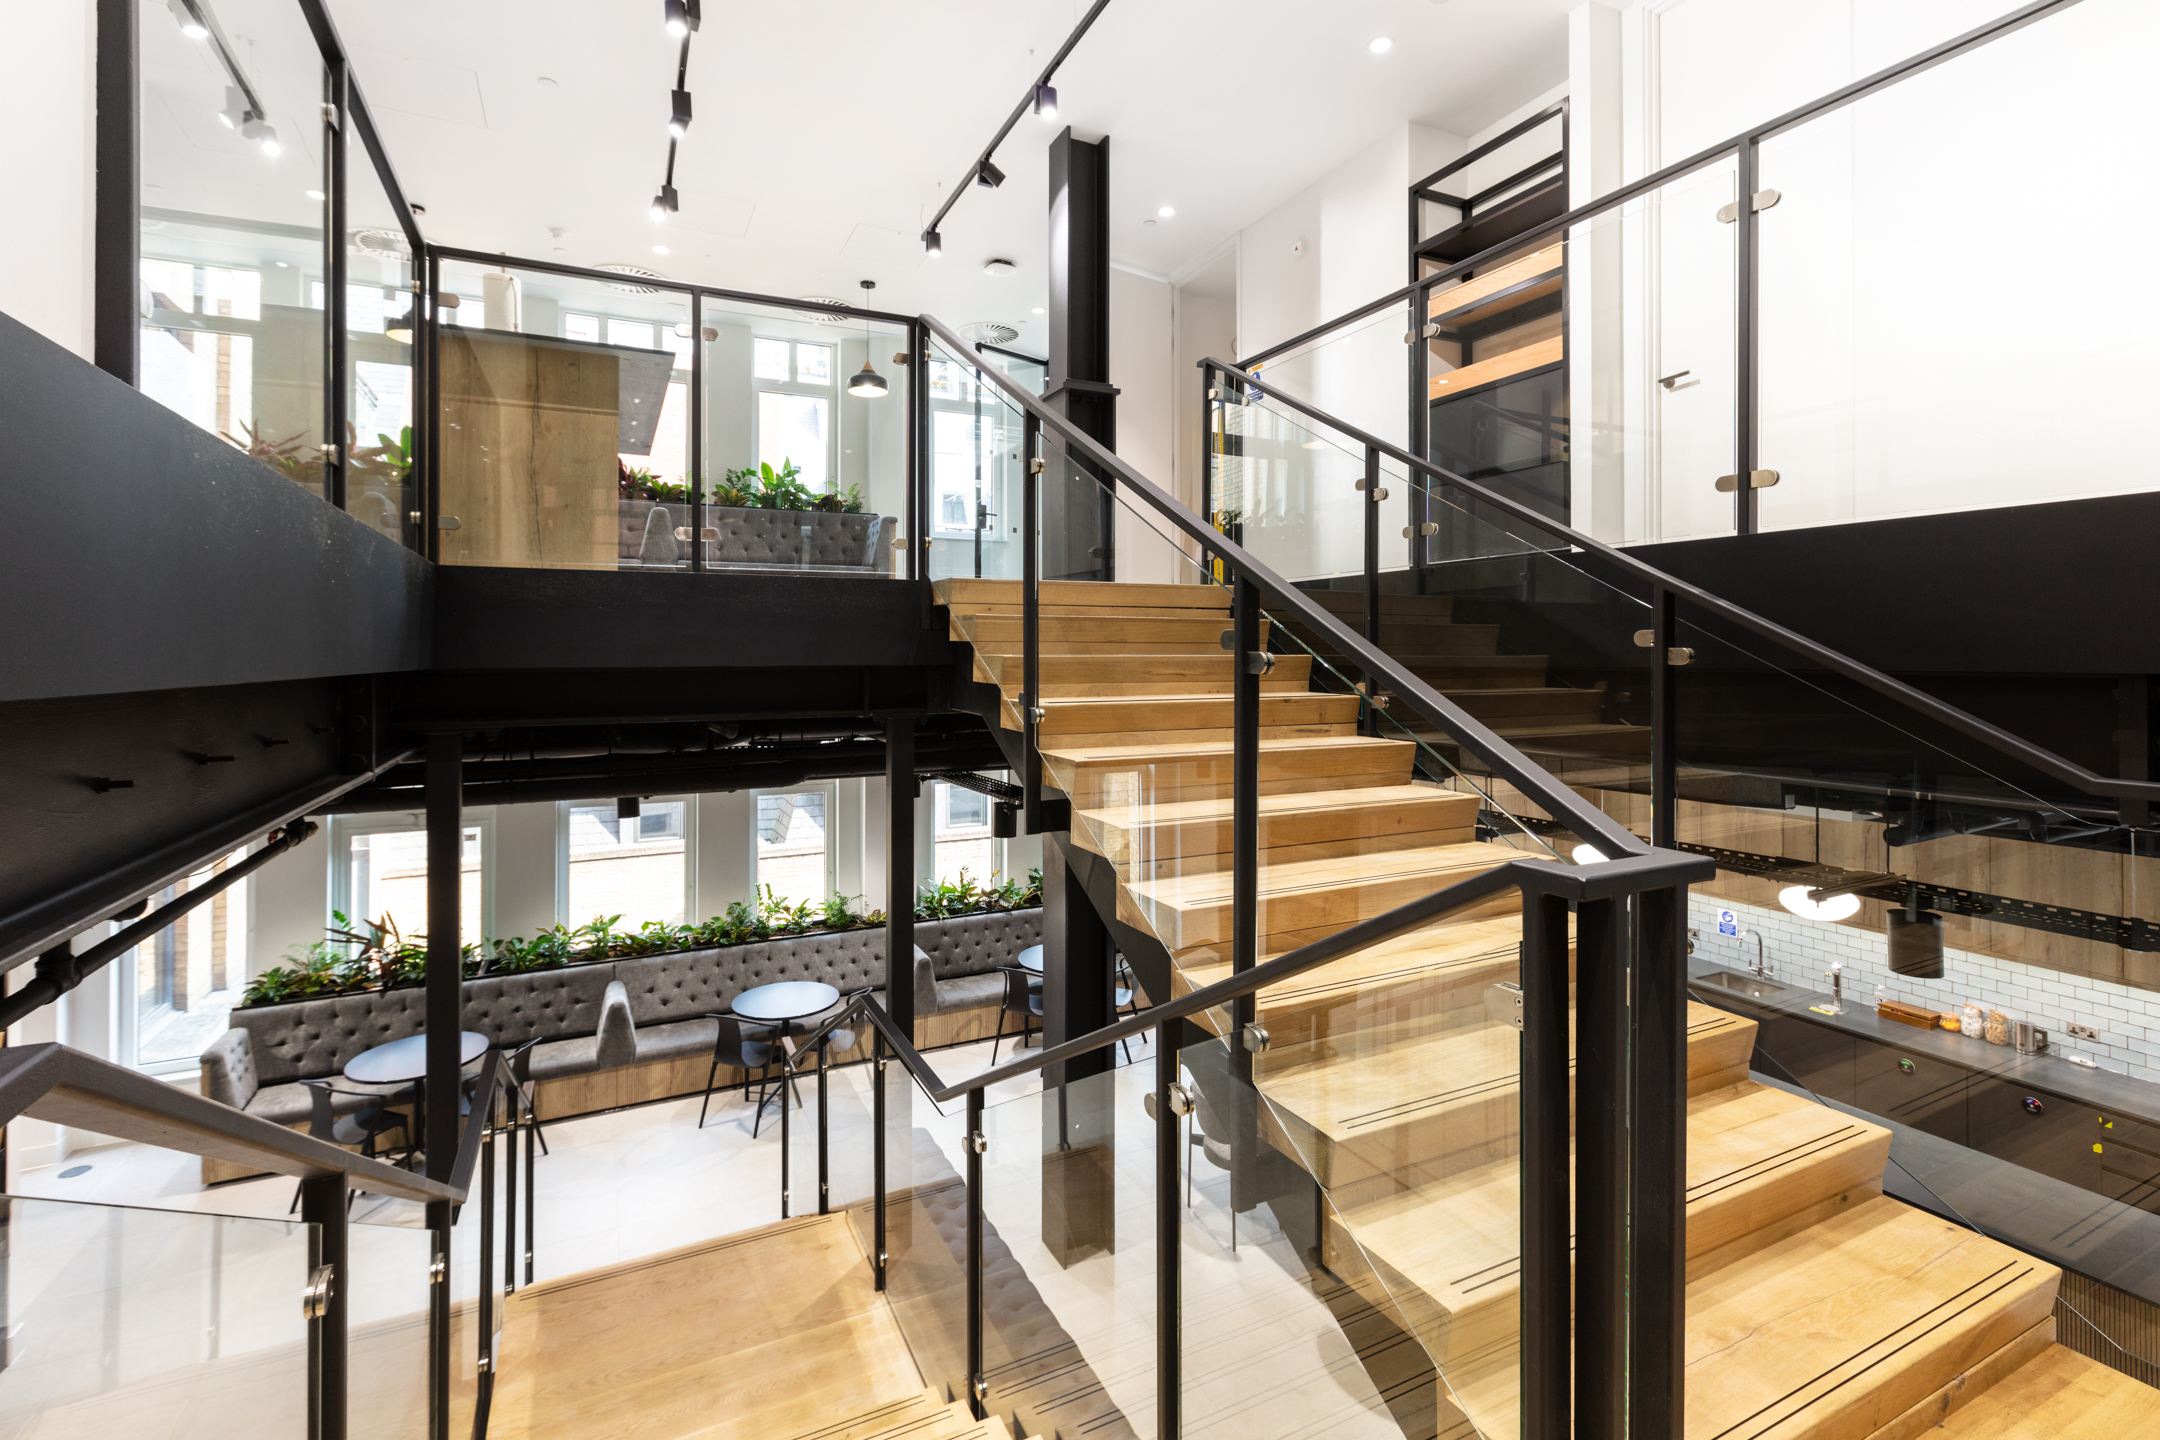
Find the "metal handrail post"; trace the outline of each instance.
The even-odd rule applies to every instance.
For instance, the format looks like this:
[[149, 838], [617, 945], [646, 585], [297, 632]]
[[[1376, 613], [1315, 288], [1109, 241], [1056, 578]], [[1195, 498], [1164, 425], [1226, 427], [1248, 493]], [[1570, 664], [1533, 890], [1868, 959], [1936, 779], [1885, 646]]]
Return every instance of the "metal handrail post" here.
[[873, 1230], [873, 1265], [875, 1290], [886, 1290], [888, 1256], [886, 1207], [887, 1199], [886, 1087], [885, 1078], [887, 1064], [883, 1034], [872, 1025], [873, 1059], [872, 1077], [873, 1091], [873, 1195], [875, 1208]]
[[493, 1093], [474, 1097], [470, 1122], [482, 1126], [480, 1177], [478, 1258], [480, 1267], [477, 1305], [476, 1372], [481, 1385], [489, 1385], [492, 1372], [492, 1346], [496, 1307], [493, 1280], [496, 1179], [494, 1114], [496, 1097]]
[[1521, 1175], [1520, 1180], [1521, 1287], [1519, 1293], [1523, 1440], [1567, 1440], [1571, 1433], [1572, 1220], [1570, 1211], [1569, 958], [1569, 909], [1566, 899], [1525, 886], [1522, 893], [1520, 1088]]
[[[1380, 640], [1379, 536], [1380, 465], [1378, 449], [1369, 445], [1365, 447], [1363, 487], [1363, 634], [1377, 647]], [[1364, 695], [1359, 714], [1361, 734], [1378, 735], [1378, 678], [1371, 670], [1361, 670]]]
[[829, 1047], [827, 1037], [819, 1036], [816, 1050], [816, 1087], [818, 1106], [817, 1132], [818, 1194], [818, 1215], [830, 1215], [829, 1140], [828, 1109], [827, 1051]]
[[351, 1287], [347, 1210], [350, 1193], [348, 1175], [339, 1172], [307, 1178], [301, 1185], [302, 1217], [310, 1225], [309, 1244], [310, 1283], [322, 1276], [324, 1287], [308, 1318], [309, 1404], [309, 1440], [344, 1440], [348, 1430], [348, 1297]]
[[504, 1160], [505, 1176], [503, 1273], [506, 1292], [514, 1292], [518, 1287], [516, 1260], [518, 1232], [518, 1103], [514, 1083], [504, 1094], [505, 1150]]
[[1039, 724], [1041, 716], [1040, 639], [1041, 495], [1044, 458], [1040, 453], [1041, 437], [1039, 420], [1029, 411], [1023, 420], [1023, 490], [1022, 539], [1023, 675], [1019, 699], [1023, 747], [1023, 817], [1027, 834], [1042, 833], [1043, 817]]
[[1576, 908], [1576, 997], [1575, 1333], [1574, 1337], [1575, 1435], [1580, 1440], [1622, 1440], [1626, 1433], [1628, 1278], [1627, 1100], [1630, 1070], [1626, 959], [1627, 914], [1625, 896], [1580, 901]]
[[966, 1161], [965, 1278], [967, 1399], [975, 1419], [986, 1419], [987, 1383], [984, 1372], [984, 1273], [983, 1155], [988, 1143], [983, 1133], [984, 1093], [981, 1086], [968, 1091], [966, 1109]]
[[1180, 1173], [1185, 1159], [1181, 1120], [1191, 1105], [1179, 1080], [1183, 1019], [1171, 1019], [1158, 1028], [1156, 1036], [1155, 1119], [1157, 1132], [1155, 1145], [1157, 1317], [1157, 1440], [1176, 1440], [1181, 1433], [1182, 1370], [1181, 1363], [1181, 1219]]
[[790, 1098], [790, 1085], [793, 1079], [791, 1056], [787, 1053], [784, 1038], [780, 1054], [779, 1098], [781, 1102], [781, 1216], [783, 1220], [790, 1218], [790, 1157], [791, 1153]]

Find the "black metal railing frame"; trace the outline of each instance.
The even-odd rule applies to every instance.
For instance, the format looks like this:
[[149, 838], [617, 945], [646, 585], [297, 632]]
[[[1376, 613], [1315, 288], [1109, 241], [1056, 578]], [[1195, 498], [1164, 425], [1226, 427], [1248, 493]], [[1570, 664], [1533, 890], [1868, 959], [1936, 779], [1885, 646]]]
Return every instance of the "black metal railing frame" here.
[[[2074, 0], [2037, 0], [1940, 44], [1747, 129], [1480, 252], [1358, 306], [1333, 319], [1240, 359], [1237, 366], [1249, 372], [1395, 306], [1409, 308], [1409, 450], [1427, 451], [1426, 348], [1422, 338], [1434, 292], [1462, 278], [1650, 194], [1701, 169], [1729, 159], [1736, 167], [1735, 412], [1732, 474], [1743, 478], [1757, 471], [1760, 422], [1758, 319], [1760, 288], [1759, 222], [1750, 202], [1755, 193], [1759, 151], [1763, 142], [2005, 36], [2078, 3]], [[1754, 487], [1741, 482], [1734, 491], [1734, 532], [1747, 535], [1759, 529]], [[1557, 106], [1529, 119], [1482, 150], [1489, 150], [1553, 118]], [[1410, 187], [1413, 255], [1418, 242], [1416, 211], [1433, 176]], [[1213, 509], [1212, 492], [1203, 492], [1203, 511]], [[1418, 544], [1416, 515], [1412, 515], [1413, 545]]]

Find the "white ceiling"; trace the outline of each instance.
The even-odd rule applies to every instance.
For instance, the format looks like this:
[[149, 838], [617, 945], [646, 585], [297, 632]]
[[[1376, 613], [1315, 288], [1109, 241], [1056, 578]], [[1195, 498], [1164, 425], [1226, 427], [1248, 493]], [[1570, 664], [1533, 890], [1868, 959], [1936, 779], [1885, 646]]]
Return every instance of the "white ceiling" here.
[[[661, 0], [332, 0], [331, 7], [408, 197], [428, 207], [422, 228], [442, 243], [582, 264], [626, 262], [732, 289], [859, 298], [858, 280], [875, 279], [880, 307], [1017, 325], [1027, 348], [1043, 345], [1046, 171], [1051, 126], [1027, 115], [998, 152], [1006, 185], [965, 195], [943, 225], [944, 259], [926, 263], [916, 236], [1085, 8], [1081, 0], [707, 0], [688, 75], [697, 113], [676, 165], [682, 213], [664, 226], [645, 216], [663, 171], [676, 46], [661, 30]], [[1057, 76], [1063, 115], [1082, 139], [1111, 138], [1113, 260], [1132, 269], [1173, 276], [1396, 124], [1411, 119], [1467, 135], [1566, 78], [1565, 0], [1240, 0], [1114, 0]], [[1019, 266], [1003, 279], [980, 270], [994, 256]], [[1367, 49], [1383, 33], [1397, 42], [1384, 57]], [[1176, 217], [1147, 224], [1166, 203]]]

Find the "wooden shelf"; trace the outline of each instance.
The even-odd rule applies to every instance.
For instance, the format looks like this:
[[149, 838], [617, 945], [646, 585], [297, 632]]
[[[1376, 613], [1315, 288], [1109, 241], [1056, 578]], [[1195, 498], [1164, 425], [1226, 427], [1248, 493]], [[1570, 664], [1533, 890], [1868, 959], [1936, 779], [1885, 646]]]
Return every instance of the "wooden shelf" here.
[[1429, 399], [1438, 400], [1560, 362], [1563, 357], [1563, 343], [1560, 336], [1553, 337], [1434, 377], [1429, 381]]
[[1430, 297], [1428, 319], [1445, 324], [1462, 325], [1480, 320], [1537, 299], [1558, 293], [1561, 286], [1564, 245], [1556, 240], [1549, 246], [1450, 289], [1436, 292]]

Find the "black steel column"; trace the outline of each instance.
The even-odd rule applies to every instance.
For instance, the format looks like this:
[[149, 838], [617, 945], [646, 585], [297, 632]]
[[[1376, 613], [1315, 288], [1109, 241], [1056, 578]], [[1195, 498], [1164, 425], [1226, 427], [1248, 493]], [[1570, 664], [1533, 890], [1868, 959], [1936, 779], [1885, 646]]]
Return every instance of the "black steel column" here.
[[[931, 503], [925, 478], [931, 472], [926, 452], [930, 442], [928, 364], [930, 335], [918, 319], [908, 322], [909, 363], [907, 369], [906, 454], [906, 511], [901, 527], [908, 551], [904, 579], [928, 578]], [[930, 591], [924, 585], [925, 620], [931, 619]]]
[[1629, 1072], [1624, 900], [1606, 899], [1579, 901], [1576, 910], [1577, 1048], [1576, 1085], [1575, 1403], [1577, 1440], [1623, 1440], [1626, 1373], [1628, 1151], [1625, 1127]]
[[1651, 762], [1652, 844], [1661, 848], [1673, 848], [1677, 831], [1677, 668], [1670, 661], [1678, 644], [1677, 597], [1661, 585], [1653, 591], [1651, 684]]
[[323, 135], [327, 160], [324, 323], [326, 328], [325, 376], [324, 497], [339, 508], [345, 508], [349, 417], [347, 290], [348, 279], [347, 230], [347, 156], [344, 136], [348, 118], [349, 91], [347, 62], [339, 58], [327, 65], [325, 99], [333, 109], [324, 116]]
[[914, 1038], [914, 928], [913, 901], [916, 895], [915, 808], [918, 786], [915, 771], [915, 726], [912, 717], [894, 717], [887, 720], [886, 781], [888, 796], [887, 839], [888, 863], [888, 893], [886, 943], [887, 965], [886, 1010], [904, 1035]]
[[1632, 1253], [1627, 1282], [1632, 1311], [1628, 1336], [1628, 1425], [1632, 1435], [1679, 1435], [1683, 1430], [1686, 1252], [1686, 946], [1687, 888], [1675, 887], [1642, 892], [1634, 896], [1637, 930], [1633, 993], [1633, 1113], [1630, 1205]]
[[[1072, 864], [1074, 846], [1069, 831], [1053, 831], [1043, 834], [1043, 1045], [1053, 1046], [1115, 1023], [1113, 944], [1105, 923]], [[1105, 1072], [1114, 1066], [1115, 1050], [1113, 1046], [1045, 1067], [1045, 1086], [1068, 1083]]]
[[1753, 135], [1741, 141], [1737, 151], [1736, 180], [1735, 328], [1736, 338], [1735, 397], [1735, 532], [1748, 535], [1757, 531], [1759, 508], [1751, 478], [1758, 465], [1759, 384], [1757, 335], [1759, 282], [1758, 224], [1751, 200], [1758, 187], [1758, 145]]
[[987, 1143], [983, 1132], [985, 1099], [980, 1087], [966, 1092], [966, 1153], [965, 1282], [967, 1400], [976, 1419], [988, 1418], [985, 1406], [987, 1387], [984, 1377], [984, 1278], [983, 1155]]
[[425, 784], [428, 925], [426, 939], [425, 990], [426, 1076], [422, 1097], [426, 1174], [430, 1179], [449, 1181], [459, 1140], [459, 1091], [462, 1002], [461, 983], [462, 735], [430, 734], [426, 745]]
[[[1040, 1233], [1044, 1246], [1064, 1266], [1116, 1249], [1115, 1111], [1112, 1070], [1118, 1055], [1112, 1046], [1045, 1068], [1041, 1129]], [[1114, 1023], [1115, 947], [1105, 924], [1072, 864], [1074, 851], [1069, 832], [1053, 831], [1043, 834], [1043, 1045], [1054, 1045]]]
[[327, 1268], [327, 1283], [318, 1314], [310, 1320], [311, 1440], [343, 1440], [347, 1432], [348, 1378], [348, 1294], [350, 1286], [347, 1216], [348, 1178], [341, 1172], [311, 1177], [301, 1183], [302, 1219], [314, 1227], [308, 1240], [311, 1277]]
[[1181, 1266], [1182, 1172], [1185, 1145], [1182, 1121], [1186, 1106], [1180, 1079], [1180, 1053], [1185, 1021], [1173, 1018], [1157, 1028], [1155, 1101], [1156, 1143], [1155, 1147], [1157, 1322], [1157, 1440], [1177, 1440], [1182, 1428]]
[[427, 352], [425, 387], [426, 426], [420, 432], [424, 437], [425, 473], [420, 507], [422, 529], [420, 552], [431, 560], [439, 560], [441, 497], [440, 437], [442, 426], [441, 374], [441, 324], [438, 302], [441, 281], [439, 256], [430, 245], [426, 256], [425, 333]]
[[139, 232], [138, 0], [97, 0], [93, 355], [96, 366], [132, 386], [138, 379], [138, 297], [140, 286]]
[[1570, 986], [1568, 905], [1558, 897], [1525, 891], [1523, 898], [1523, 937], [1519, 981], [1524, 995], [1520, 1049], [1521, 1091], [1521, 1277], [1520, 1304], [1522, 1427], [1523, 1440], [1566, 1440], [1570, 1433], [1572, 1234], [1569, 1199], [1570, 1158], [1569, 1009]]
[[[1117, 446], [1116, 390], [1109, 376], [1109, 141], [1079, 142], [1067, 126], [1049, 146], [1049, 347], [1043, 401], [1113, 452]], [[1045, 500], [1045, 572], [1050, 579], [1113, 579], [1114, 508], [1107, 489], [1084, 475], [1055, 475]]]

